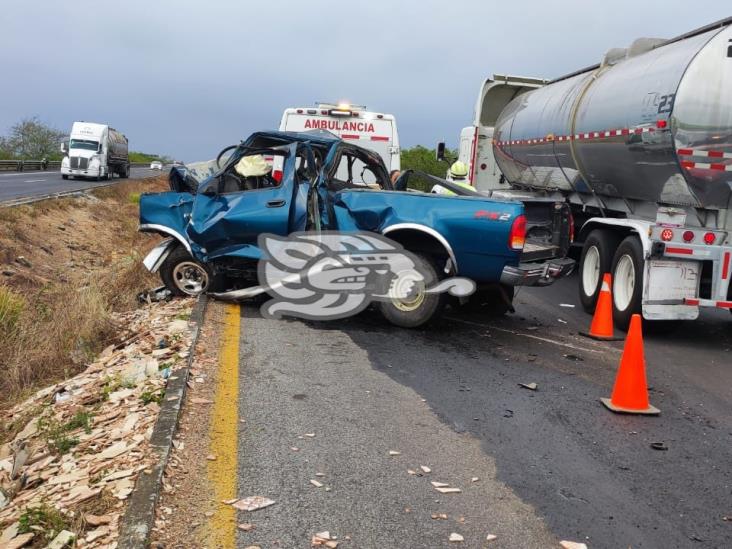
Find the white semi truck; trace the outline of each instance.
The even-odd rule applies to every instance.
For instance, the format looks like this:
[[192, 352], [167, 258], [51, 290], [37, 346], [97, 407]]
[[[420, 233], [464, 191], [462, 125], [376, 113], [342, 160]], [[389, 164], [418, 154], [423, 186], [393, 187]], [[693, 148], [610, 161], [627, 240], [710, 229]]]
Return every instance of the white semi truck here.
[[130, 169], [128, 150], [128, 140], [124, 135], [107, 125], [88, 122], [73, 122], [69, 140], [63, 143], [61, 149], [65, 155], [62, 161], [61, 170], [63, 179], [79, 177], [79, 178], [110, 179], [116, 174], [120, 177], [125, 178], [129, 177]]
[[701, 307], [732, 309], [732, 63], [732, 17], [669, 40], [641, 38], [627, 48], [609, 50], [601, 63], [554, 80], [496, 75], [484, 81], [475, 108], [473, 125], [461, 132], [460, 160], [470, 165], [470, 184], [489, 195], [523, 198], [529, 196], [555, 197], [570, 203], [576, 226], [576, 244], [581, 245], [578, 294], [587, 312], [594, 310], [604, 272], [613, 274], [613, 313], [616, 324], [626, 329], [634, 312], [649, 320], [696, 319]]

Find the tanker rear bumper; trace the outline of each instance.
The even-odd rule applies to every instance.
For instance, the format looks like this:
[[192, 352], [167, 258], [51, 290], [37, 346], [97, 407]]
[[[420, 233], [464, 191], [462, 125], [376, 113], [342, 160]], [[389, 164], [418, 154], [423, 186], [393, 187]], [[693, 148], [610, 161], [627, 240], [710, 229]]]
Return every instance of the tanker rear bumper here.
[[501, 276], [500, 283], [511, 286], [548, 286], [558, 279], [569, 275], [573, 270], [575, 266], [575, 260], [565, 257], [542, 262], [533, 263], [523, 262], [516, 266], [505, 266]]

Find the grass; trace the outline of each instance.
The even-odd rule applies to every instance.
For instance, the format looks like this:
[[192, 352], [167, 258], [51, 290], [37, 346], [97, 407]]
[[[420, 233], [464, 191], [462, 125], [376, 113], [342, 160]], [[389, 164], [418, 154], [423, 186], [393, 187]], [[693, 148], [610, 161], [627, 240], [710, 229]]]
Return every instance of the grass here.
[[9, 334], [15, 331], [18, 321], [25, 306], [25, 301], [22, 296], [18, 295], [9, 288], [0, 285], [0, 334]]
[[140, 398], [144, 405], [147, 405], [153, 402], [157, 403], [157, 404], [161, 403], [164, 397], [164, 390], [159, 390], [157, 391], [145, 391], [141, 393]]
[[79, 411], [67, 423], [61, 423], [52, 417], [43, 417], [39, 418], [38, 423], [39, 432], [45, 440], [50, 451], [62, 455], [67, 453], [79, 442], [78, 438], [71, 436], [71, 432], [82, 429], [88, 434], [91, 432], [93, 414], [87, 411]]
[[41, 535], [46, 542], [50, 542], [58, 533], [71, 527], [69, 519], [57, 510], [44, 503], [40, 505], [32, 507], [26, 507], [18, 519], [19, 524], [18, 529], [19, 534], [34, 532], [37, 536]]
[[[158, 278], [147, 273], [141, 263], [143, 255], [159, 239], [137, 232], [138, 204], [132, 198], [141, 192], [166, 190], [166, 182], [161, 178], [152, 182], [129, 181], [94, 191], [95, 200], [75, 199], [51, 200], [21, 207], [0, 208], [0, 266], [16, 273], [13, 277], [0, 276], [0, 369], [0, 409], [27, 396], [40, 387], [76, 374], [114, 339], [119, 330], [113, 319], [113, 312], [131, 310], [137, 307], [136, 293], [159, 283]], [[32, 263], [32, 268], [19, 267], [15, 260], [21, 254]], [[52, 249], [53, 254], [40, 250], [41, 246]]]

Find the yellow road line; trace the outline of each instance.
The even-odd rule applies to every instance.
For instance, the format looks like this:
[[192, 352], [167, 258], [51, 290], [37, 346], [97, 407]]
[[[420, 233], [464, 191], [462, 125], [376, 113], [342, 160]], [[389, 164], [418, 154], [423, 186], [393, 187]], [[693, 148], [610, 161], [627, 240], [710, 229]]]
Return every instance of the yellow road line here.
[[224, 325], [219, 356], [219, 369], [210, 427], [210, 452], [217, 458], [208, 464], [208, 479], [214, 491], [214, 514], [209, 520], [207, 546], [216, 548], [227, 549], [235, 547], [235, 533], [236, 509], [220, 502], [237, 498], [238, 399], [238, 378], [240, 323], [240, 306], [235, 304], [227, 304], [224, 313]]

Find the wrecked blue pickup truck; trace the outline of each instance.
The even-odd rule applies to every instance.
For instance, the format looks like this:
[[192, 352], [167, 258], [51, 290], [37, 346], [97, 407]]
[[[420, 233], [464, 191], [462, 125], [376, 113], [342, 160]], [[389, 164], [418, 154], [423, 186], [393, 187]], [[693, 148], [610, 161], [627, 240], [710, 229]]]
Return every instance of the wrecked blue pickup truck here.
[[[346, 142], [325, 131], [299, 133], [283, 132], [256, 132], [239, 145], [224, 149], [230, 154], [223, 160], [221, 153], [211, 174], [199, 181], [184, 168], [173, 168], [170, 177], [172, 192], [142, 195], [140, 203], [140, 231], [159, 233], [168, 237], [145, 258], [145, 266], [152, 272], [159, 271], [165, 286], [176, 295], [208, 292], [223, 297], [241, 297], [249, 294], [242, 290], [257, 284], [258, 263], [266, 255], [257, 239], [264, 233], [284, 236], [304, 232], [376, 233], [387, 237], [420, 259], [432, 282], [458, 275], [475, 281], [478, 291], [469, 299], [479, 301], [489, 313], [511, 311], [514, 285], [546, 285], [571, 272], [575, 261], [565, 257], [570, 243], [569, 210], [552, 202], [537, 219], [529, 220], [532, 233], [527, 234], [527, 209], [521, 202], [495, 200], [482, 197], [451, 197], [409, 190], [410, 182], [419, 175], [408, 170], [393, 185], [381, 158], [375, 153]], [[378, 306], [388, 321], [401, 326], [416, 327], [436, 317], [451, 297], [443, 293], [428, 293], [423, 285], [415, 287], [409, 294], [378, 302]], [[434, 182], [449, 186], [449, 182], [434, 178]], [[530, 253], [523, 248], [533, 246]]]

